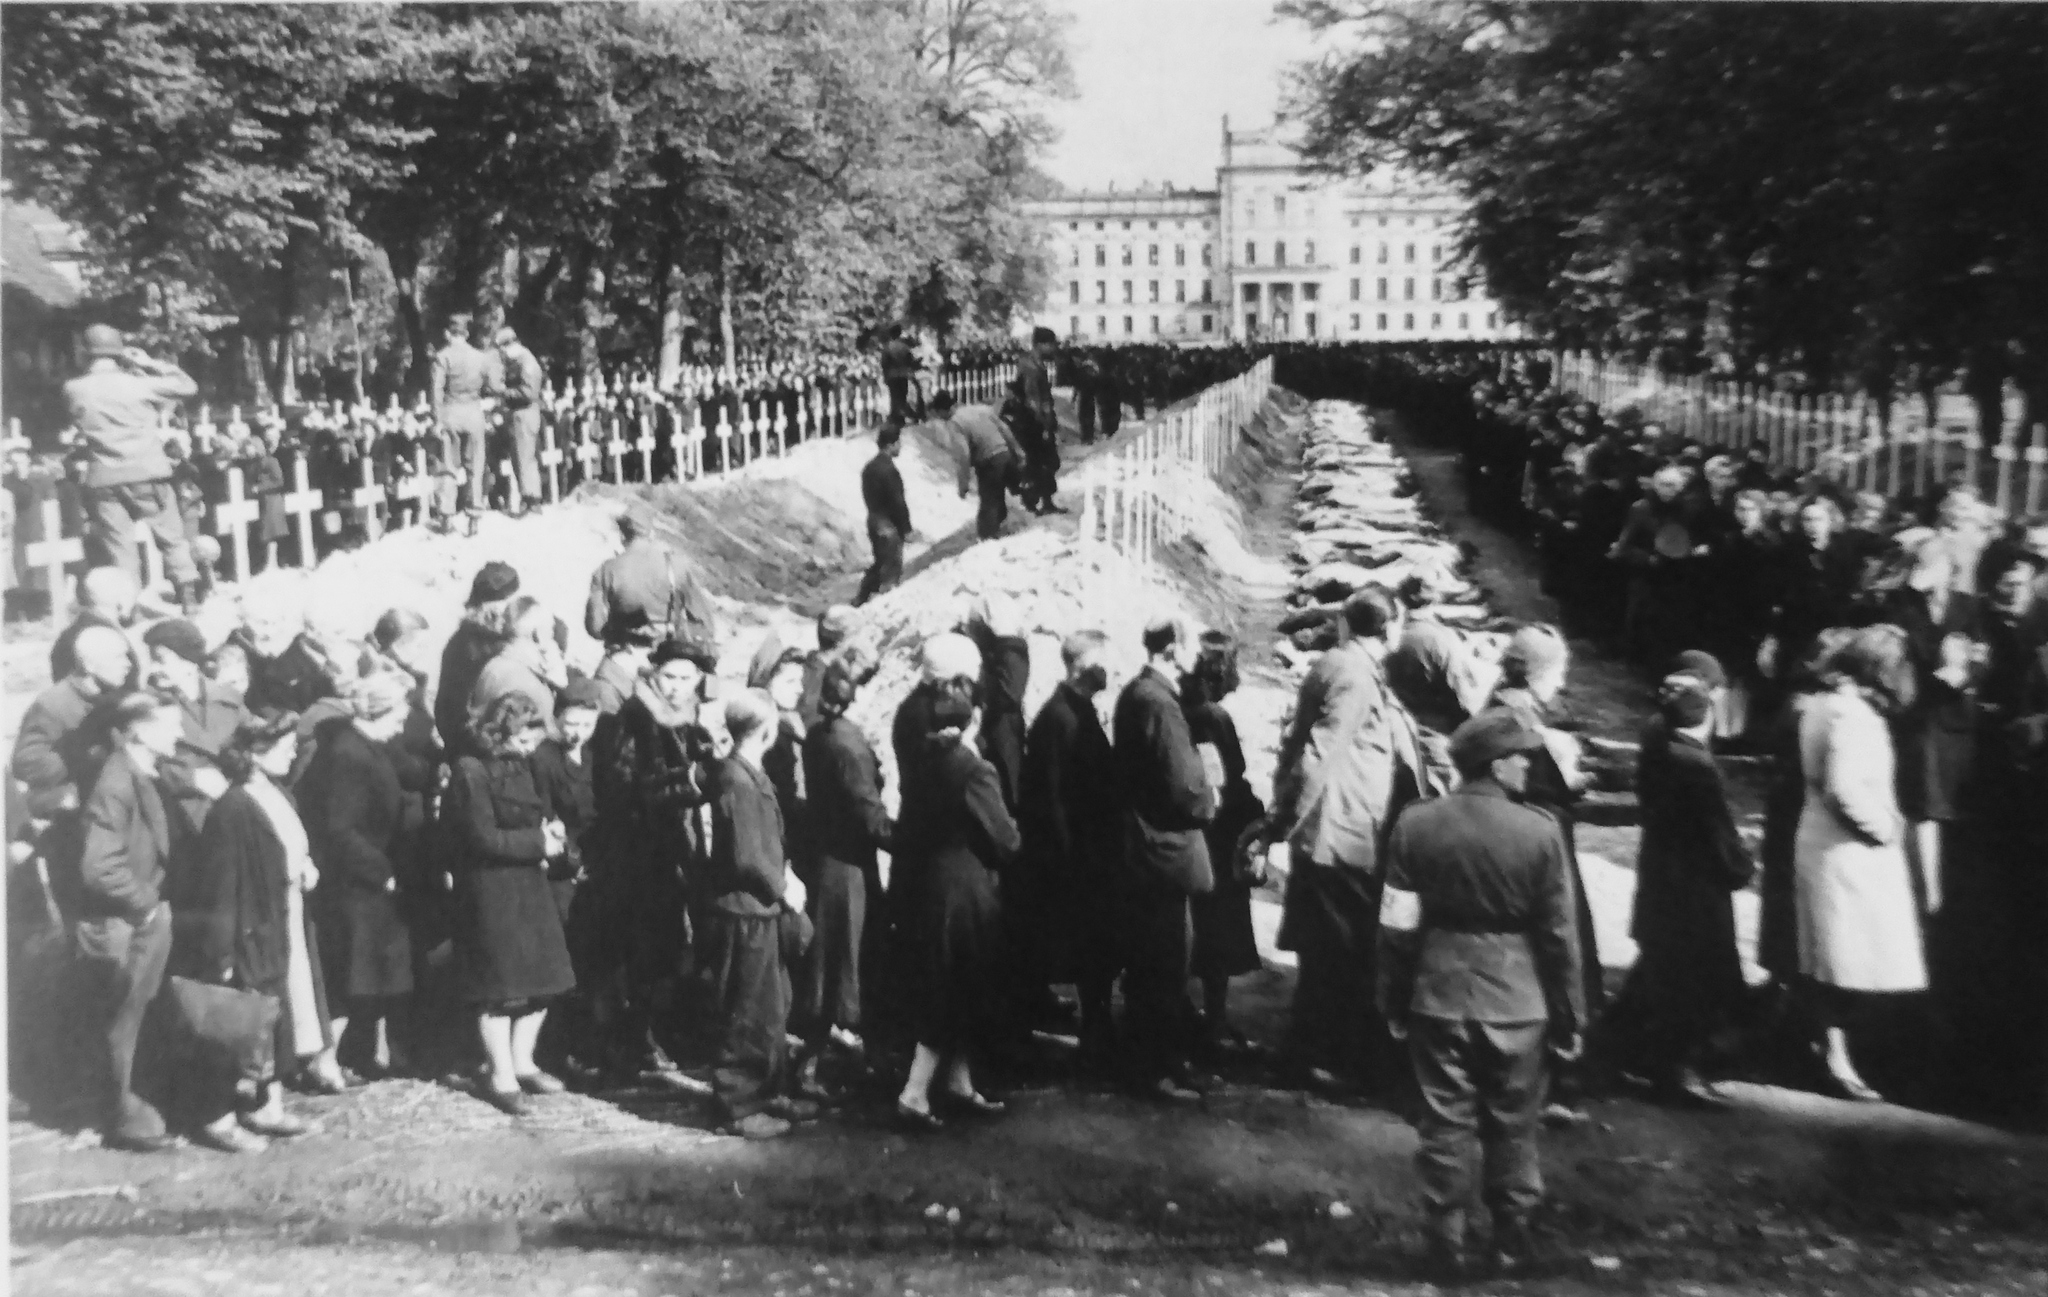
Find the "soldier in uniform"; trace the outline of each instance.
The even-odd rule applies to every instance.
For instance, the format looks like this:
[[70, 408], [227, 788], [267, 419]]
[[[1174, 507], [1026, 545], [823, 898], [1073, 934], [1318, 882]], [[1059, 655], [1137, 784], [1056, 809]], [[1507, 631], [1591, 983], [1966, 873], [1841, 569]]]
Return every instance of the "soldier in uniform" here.
[[448, 320], [445, 346], [434, 358], [430, 396], [444, 443], [443, 460], [455, 462], [465, 474], [461, 500], [473, 533], [485, 497], [487, 428], [481, 399], [496, 390], [488, 355], [469, 344], [471, 316], [457, 313]]
[[522, 504], [522, 509], [539, 501], [541, 489], [538, 460], [540, 425], [540, 401], [545, 378], [539, 361], [509, 326], [499, 329], [494, 339], [499, 365], [493, 388], [505, 404], [512, 459]]
[[197, 573], [173, 481], [173, 469], [158, 428], [160, 408], [197, 394], [197, 383], [175, 365], [154, 361], [136, 348], [127, 347], [119, 330], [96, 324], [84, 332], [89, 365], [85, 373], [63, 385], [71, 424], [81, 439], [84, 456], [83, 502], [87, 519], [87, 553], [93, 566], [116, 565], [140, 582], [142, 560], [134, 542], [138, 523], [153, 534], [181, 604], [188, 613], [198, 605]]
[[1380, 917], [1378, 1006], [1395, 1038], [1406, 1040], [1423, 1101], [1418, 1154], [1433, 1260], [1446, 1279], [1465, 1273], [1464, 1212], [1471, 1195], [1470, 1156], [1477, 1142], [1484, 1152], [1484, 1199], [1493, 1217], [1493, 1249], [1501, 1266], [1514, 1269], [1531, 1259], [1527, 1217], [1543, 1192], [1536, 1143], [1547, 1088], [1548, 1054], [1567, 1062], [1580, 1054], [1585, 1011], [1572, 881], [1563, 830], [1548, 813], [1513, 801], [1528, 782], [1531, 759], [1544, 748], [1542, 734], [1509, 710], [1496, 708], [1461, 724], [1451, 738], [1450, 755], [1465, 781], [1457, 791], [1407, 808], [1393, 827]]

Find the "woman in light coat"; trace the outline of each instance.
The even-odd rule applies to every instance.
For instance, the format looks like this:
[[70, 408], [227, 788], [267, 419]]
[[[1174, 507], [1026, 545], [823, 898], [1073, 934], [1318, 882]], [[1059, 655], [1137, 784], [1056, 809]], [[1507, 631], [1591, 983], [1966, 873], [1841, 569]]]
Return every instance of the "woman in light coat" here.
[[1905, 823], [1895, 795], [1895, 757], [1885, 714], [1910, 704], [1910, 673], [1899, 637], [1885, 629], [1858, 633], [1827, 665], [1832, 688], [1816, 697], [1800, 721], [1800, 758], [1807, 786], [1795, 846], [1795, 894], [1801, 975], [1812, 984], [1814, 1005], [1824, 1031], [1826, 1064], [1832, 1081], [1846, 1097], [1873, 1102], [1880, 1097], [1858, 1074], [1850, 1057], [1844, 1020], [1845, 992], [1896, 993], [1925, 991], [1927, 976], [1916, 904], [1904, 845]]

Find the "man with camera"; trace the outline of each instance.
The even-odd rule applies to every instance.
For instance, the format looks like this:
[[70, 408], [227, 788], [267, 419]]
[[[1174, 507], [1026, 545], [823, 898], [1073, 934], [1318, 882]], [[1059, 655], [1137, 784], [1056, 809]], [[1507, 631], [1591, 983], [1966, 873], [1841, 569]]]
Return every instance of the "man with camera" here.
[[136, 527], [146, 527], [154, 538], [181, 605], [188, 613], [198, 607], [197, 572], [172, 479], [172, 467], [160, 428], [159, 409], [197, 394], [196, 382], [175, 365], [150, 359], [141, 349], [126, 346], [119, 329], [96, 324], [85, 331], [88, 369], [64, 385], [64, 396], [82, 460], [82, 494], [87, 524], [86, 549], [91, 566], [115, 565], [140, 584], [143, 566], [136, 545]]

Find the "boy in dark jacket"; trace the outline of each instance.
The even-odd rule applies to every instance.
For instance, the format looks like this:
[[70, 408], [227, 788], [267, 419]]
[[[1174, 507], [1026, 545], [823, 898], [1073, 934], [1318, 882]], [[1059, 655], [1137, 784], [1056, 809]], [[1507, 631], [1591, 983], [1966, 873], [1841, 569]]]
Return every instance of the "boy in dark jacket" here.
[[720, 1105], [738, 1134], [765, 1139], [788, 1131], [787, 1115], [808, 1115], [777, 1093], [786, 1073], [786, 1029], [791, 1006], [791, 973], [809, 940], [801, 886], [786, 866], [780, 803], [760, 763], [777, 735], [778, 709], [767, 695], [749, 689], [725, 703], [725, 721], [734, 749], [712, 773], [712, 846], [701, 887], [701, 924], [694, 943], [706, 994], [715, 1059], [712, 1081]]
[[[587, 877], [586, 844], [596, 821], [591, 742], [600, 716], [597, 685], [587, 679], [575, 679], [559, 694], [555, 710], [559, 737], [544, 738], [529, 760], [546, 817], [560, 820], [565, 830], [565, 850], [547, 861], [548, 878], [562, 921], [579, 988], [600, 986], [600, 972], [593, 954], [607, 937], [587, 897], [582, 905], [575, 903], [580, 883]], [[602, 1051], [602, 1030], [585, 995], [572, 993], [569, 1003], [559, 1004], [547, 1022], [540, 1047], [549, 1065], [562, 1064], [568, 1071], [581, 1071], [572, 1060], [593, 1061]]]

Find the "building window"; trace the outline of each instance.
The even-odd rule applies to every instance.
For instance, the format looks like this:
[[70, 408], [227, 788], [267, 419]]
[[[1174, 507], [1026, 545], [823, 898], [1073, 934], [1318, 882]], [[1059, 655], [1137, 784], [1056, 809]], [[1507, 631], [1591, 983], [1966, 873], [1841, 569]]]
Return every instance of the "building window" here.
[[1404, 314], [1403, 318], [1404, 322], [1403, 327], [1404, 331], [1413, 331], [1415, 327], [1415, 316], [1412, 314]]
[[1206, 267], [1212, 265], [1211, 252], [1211, 245], [1205, 244], [1202, 249], [1201, 264]]
[[1204, 303], [1212, 301], [1212, 281], [1205, 279], [1202, 284], [1201, 299]]
[[1304, 264], [1309, 265], [1315, 264], [1316, 260], [1315, 244], [1313, 240], [1309, 240], [1305, 242], [1304, 254]]
[[1305, 335], [1312, 338], [1318, 336], [1318, 316], [1316, 312], [1311, 311], [1304, 314]]
[[1404, 300], [1411, 301], [1415, 299], [1416, 291], [1416, 281], [1412, 278], [1408, 278], [1404, 280]]
[[1156, 230], [1159, 228], [1157, 220], [1148, 222], [1148, 229], [1152, 230]]
[[1134, 302], [1134, 281], [1122, 281], [1122, 301], [1126, 304], [1130, 304]]
[[1350, 279], [1350, 300], [1356, 301], [1361, 299], [1361, 280], [1357, 278]]
[[1183, 334], [1188, 332], [1188, 322], [1186, 316], [1180, 316], [1177, 321], [1177, 331]]
[[1107, 281], [1096, 281], [1096, 300], [1099, 304], [1107, 302]]
[[1442, 315], [1439, 313], [1432, 313], [1430, 326], [1432, 330], [1437, 330], [1442, 328]]
[[1259, 284], [1252, 283], [1243, 285], [1243, 297], [1245, 302], [1255, 304], [1260, 300], [1261, 288]]
[[1070, 231], [1078, 231], [1079, 227], [1079, 221], [1070, 222]]
[[1276, 242], [1274, 263], [1278, 266], [1284, 266], [1288, 265], [1286, 245], [1284, 242]]
[[1411, 264], [1415, 262], [1416, 258], [1416, 245], [1412, 244], [1407, 244], [1404, 248], [1404, 261]]
[[1129, 245], [1124, 245], [1121, 249], [1121, 264], [1129, 266], [1134, 264], [1133, 257], [1133, 248]]
[[1350, 331], [1357, 332], [1361, 330], [1361, 316], [1354, 312], [1350, 317]]
[[1079, 245], [1074, 245], [1071, 251], [1071, 265], [1078, 266], [1081, 264], [1081, 249]]
[[1313, 302], [1319, 300], [1320, 283], [1307, 283], [1302, 286], [1303, 301]]
[[1377, 263], [1383, 265], [1388, 264], [1390, 259], [1390, 246], [1385, 243], [1380, 243], [1377, 249]]
[[1130, 335], [1134, 334], [1134, 317], [1128, 315], [1122, 317], [1123, 325], [1123, 331], [1125, 335]]
[[1174, 250], [1174, 265], [1178, 267], [1184, 267], [1186, 264], [1186, 249], [1184, 245], [1177, 245]]
[[1256, 264], [1256, 245], [1254, 241], [1247, 240], [1245, 247], [1245, 261], [1247, 265]]
[[1492, 331], [1496, 329], [1497, 312], [1489, 312], [1486, 317], [1486, 327], [1488, 331]]
[[1431, 261], [1433, 265], [1439, 265], [1443, 262], [1441, 245], [1431, 245]]
[[1107, 324], [1106, 317], [1098, 315], [1095, 319], [1095, 332], [1097, 336], [1102, 336], [1106, 334], [1107, 330]]
[[1247, 336], [1255, 336], [1257, 332], [1257, 315], [1252, 313], [1247, 313], [1244, 318], [1244, 328]]
[[1440, 277], [1432, 278], [1431, 285], [1431, 300], [1436, 301], [1442, 300], [1442, 292], [1443, 282]]
[[1185, 303], [1187, 299], [1186, 294], [1186, 280], [1177, 280], [1175, 287], [1175, 297], [1174, 299], [1176, 303]]
[[1100, 231], [1105, 230], [1105, 222], [1097, 221], [1094, 225], [1095, 230]]
[[[1380, 227], [1384, 228], [1388, 226], [1389, 222], [1388, 218], [1384, 216], [1379, 218], [1378, 223]], [[1097, 228], [1101, 228], [1099, 224]]]
[[1159, 265], [1159, 248], [1157, 244], [1148, 245], [1148, 265], [1155, 266]]
[[1156, 314], [1150, 317], [1150, 333], [1155, 335], [1160, 332], [1159, 325], [1159, 318]]
[[1458, 328], [1462, 331], [1469, 331], [1470, 327], [1469, 322], [1469, 314], [1460, 312], [1458, 316]]
[[1070, 336], [1078, 336], [1081, 331], [1081, 317], [1077, 316], [1070, 316]]
[[1277, 218], [1284, 218], [1286, 211], [1286, 201], [1285, 196], [1274, 196], [1274, 213]]
[[[1355, 215], [1350, 218], [1350, 224], [1352, 228], [1357, 228], [1360, 223], [1360, 218]], [[1353, 260], [1356, 260], [1355, 255]]]
[[1201, 316], [1201, 331], [1207, 333], [1212, 330], [1213, 318], [1210, 314]]
[[1357, 245], [1353, 245], [1350, 250], [1350, 260], [1351, 264], [1359, 264], [1361, 261], [1361, 255], [1362, 249]]
[[1080, 281], [1070, 281], [1070, 304], [1078, 304], [1081, 299], [1081, 288]]
[[1386, 301], [1389, 297], [1389, 279], [1380, 277], [1377, 281], [1377, 300]]
[[1156, 280], [1151, 280], [1148, 284], [1148, 300], [1156, 304], [1160, 299], [1160, 281]]
[[1097, 245], [1094, 250], [1094, 264], [1098, 267], [1106, 266], [1106, 247], [1102, 245]]
[[1379, 331], [1387, 331], [1389, 316], [1384, 313], [1379, 313], [1376, 318], [1376, 326]]
[[1124, 230], [1130, 230], [1133, 224], [1129, 221], [1125, 221], [1121, 223]]

